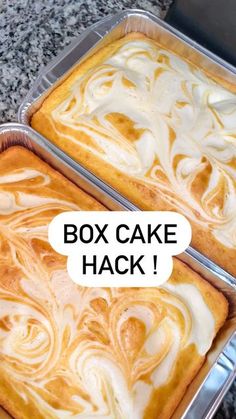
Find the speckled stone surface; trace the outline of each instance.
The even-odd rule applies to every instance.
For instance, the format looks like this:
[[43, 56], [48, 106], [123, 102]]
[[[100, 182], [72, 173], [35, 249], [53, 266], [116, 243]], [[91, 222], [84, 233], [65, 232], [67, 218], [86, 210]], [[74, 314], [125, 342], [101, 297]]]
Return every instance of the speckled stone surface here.
[[16, 120], [16, 115], [19, 105], [37, 76], [39, 69], [47, 63], [76, 36], [86, 28], [106, 15], [113, 14], [123, 9], [132, 8], [141, 8], [159, 15], [165, 11], [172, 0], [149, 1], [145, 0], [89, 0], [85, 1], [77, 0], [50, 0], [46, 1], [8, 0], [2, 2], [0, 1], [0, 122], [12, 121]]
[[[46, 64], [66, 45], [85, 28], [107, 15], [128, 8], [141, 8], [152, 12], [158, 15], [164, 15], [171, 0], [94, 0], [83, 1], [79, 0], [50, 0], [44, 1], [28, 0], [0, 0], [0, 122], [16, 121], [16, 115], [19, 105], [37, 76], [39, 69]], [[236, 418], [236, 382], [228, 392], [216, 414], [214, 419], [231, 419]]]

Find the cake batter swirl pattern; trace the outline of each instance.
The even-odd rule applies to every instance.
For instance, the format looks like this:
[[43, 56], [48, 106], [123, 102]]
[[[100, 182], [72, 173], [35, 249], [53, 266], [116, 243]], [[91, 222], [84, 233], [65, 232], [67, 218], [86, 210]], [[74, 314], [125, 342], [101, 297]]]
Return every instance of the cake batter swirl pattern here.
[[[165, 201], [199, 225], [210, 230], [216, 239], [225, 246], [232, 249], [236, 247], [236, 96], [211, 80], [201, 71], [186, 62], [173, 53], [163, 49], [149, 39], [126, 40], [102, 63], [95, 66], [76, 81], [72, 87], [69, 97], [57, 106], [51, 113], [55, 131], [68, 141], [79, 144], [123, 172], [148, 186], [150, 190], [157, 191]], [[66, 132], [65, 127], [71, 128]]]
[[[85, 195], [73, 186], [73, 194], [69, 193], [72, 185], [62, 188], [62, 178], [55, 178], [55, 172], [46, 169], [30, 154], [18, 151], [5, 161], [7, 169], [0, 172], [0, 373], [1, 379], [9, 380], [15, 392], [27, 405], [31, 404], [37, 407], [37, 418], [120, 418], [140, 419], [144, 417], [156, 417], [155, 411], [148, 410], [154, 393], [171, 381], [176, 372], [177, 365], [183, 352], [191, 354], [190, 365], [193, 359], [201, 360], [210, 347], [216, 332], [216, 320], [196, 282], [184, 281], [189, 274], [180, 262], [175, 261], [175, 269], [171, 279], [161, 288], [111, 289], [81, 288], [72, 282], [67, 275], [65, 258], [54, 252], [47, 240], [47, 229], [52, 217], [62, 211], [86, 209]], [[181, 374], [181, 383], [185, 379], [183, 370]], [[14, 170], [16, 155], [19, 160]]]

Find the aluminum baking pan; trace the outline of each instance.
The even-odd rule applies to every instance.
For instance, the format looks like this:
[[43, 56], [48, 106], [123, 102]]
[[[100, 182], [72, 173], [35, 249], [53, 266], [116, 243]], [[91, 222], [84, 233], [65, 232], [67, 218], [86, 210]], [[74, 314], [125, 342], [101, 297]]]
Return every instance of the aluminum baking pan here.
[[197, 43], [161, 19], [149, 12], [141, 10], [135, 9], [120, 12], [111, 17], [106, 17], [88, 28], [80, 35], [73, 40], [59, 55], [40, 71], [38, 76], [21, 105], [18, 114], [18, 121], [25, 124], [29, 125], [32, 114], [39, 108], [42, 102], [56, 86], [60, 84], [73, 70], [75, 66], [104, 46], [128, 33], [137, 31], [143, 33], [149, 37], [158, 40], [160, 44], [174, 51], [178, 51], [181, 55], [203, 69], [214, 78], [214, 76], [222, 79], [222, 83], [229, 82], [236, 86], [236, 69], [231, 65], [219, 57]]
[[[197, 252], [190, 250], [180, 255], [180, 258], [197, 271], [217, 288], [224, 293], [229, 302], [229, 316], [224, 326], [221, 331], [217, 336], [212, 347], [208, 353], [206, 361], [201, 369], [190, 385], [185, 395], [174, 414], [173, 418], [177, 419], [182, 418], [204, 419], [212, 417], [213, 414], [236, 375], [236, 285], [234, 280], [230, 275], [222, 276], [213, 270], [204, 263], [199, 263]], [[0, 126], [0, 152], [16, 144], [20, 145], [29, 149], [52, 166], [65, 175], [75, 183], [94, 196], [98, 196], [101, 202], [107, 202], [112, 206], [117, 204], [115, 197], [114, 202], [110, 202], [111, 196], [106, 194], [94, 180], [90, 173], [88, 179], [85, 173], [80, 173], [77, 169], [75, 163], [71, 164], [70, 159], [63, 153], [29, 127], [23, 125], [10, 123]], [[126, 205], [120, 204], [119, 209], [128, 209]], [[0, 410], [0, 417], [5, 417], [3, 411]]]
[[[20, 122], [29, 126], [32, 114], [39, 108], [43, 101], [55, 87], [63, 81], [72, 72], [74, 67], [100, 48], [121, 37], [129, 32], [138, 31], [143, 33], [152, 38], [157, 39], [164, 46], [173, 50], [177, 50], [180, 54], [200, 66], [214, 77], [214, 75], [236, 85], [236, 72], [235, 68], [196, 43], [169, 25], [164, 21], [150, 13], [140, 10], [128, 10], [119, 13], [112, 17], [108, 17], [93, 25], [76, 38], [65, 50], [42, 70], [19, 109], [18, 118]], [[199, 262], [205, 264], [211, 269], [223, 276], [228, 274], [209, 259], [190, 248], [189, 251], [194, 253], [194, 256], [199, 259]], [[131, 210], [139, 210], [133, 204], [112, 189], [102, 181], [102, 185], [107, 187], [108, 195], [112, 190], [119, 202], [125, 202], [125, 206]], [[80, 172], [85, 172], [84, 167], [77, 163], [76, 166]], [[71, 158], [67, 161], [74, 167], [75, 163]], [[99, 182], [99, 178], [94, 178]]]
[[41, 157], [42, 159], [47, 160], [50, 165], [64, 174], [68, 178], [111, 210], [137, 210], [137, 208], [124, 198], [117, 193], [113, 188], [109, 187], [102, 181], [86, 169], [82, 167], [73, 160], [58, 148], [51, 143], [42, 136], [34, 131], [31, 127], [16, 123], [7, 123], [0, 126], [1, 152], [5, 146], [8, 147], [8, 137], [11, 144], [15, 141], [15, 144], [22, 143]]

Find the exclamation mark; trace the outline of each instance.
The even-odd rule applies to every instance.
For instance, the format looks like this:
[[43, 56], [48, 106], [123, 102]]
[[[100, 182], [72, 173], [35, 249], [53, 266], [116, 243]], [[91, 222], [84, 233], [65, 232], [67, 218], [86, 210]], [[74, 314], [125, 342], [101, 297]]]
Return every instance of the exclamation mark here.
[[157, 255], [154, 255], [153, 258], [154, 270], [154, 274], [157, 274]]

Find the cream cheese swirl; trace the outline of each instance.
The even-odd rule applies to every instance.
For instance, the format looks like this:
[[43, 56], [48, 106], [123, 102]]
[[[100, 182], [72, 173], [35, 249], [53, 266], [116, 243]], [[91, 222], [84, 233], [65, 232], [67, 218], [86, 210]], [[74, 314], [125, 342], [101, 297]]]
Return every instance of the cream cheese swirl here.
[[[236, 95], [225, 89], [210, 79], [200, 70], [194, 67], [173, 53], [163, 49], [150, 40], [128, 40], [102, 63], [97, 65], [82, 76], [73, 85], [69, 96], [52, 111], [51, 115], [56, 132], [70, 142], [79, 144], [119, 170], [158, 191], [163, 199], [200, 225], [209, 229], [217, 240], [229, 248], [236, 248]], [[91, 141], [81, 140], [81, 133]], [[63, 126], [71, 129], [64, 132]], [[127, 130], [121, 129], [125, 123]]]
[[[18, 395], [27, 403], [34, 402], [42, 417], [63, 419], [72, 418], [122, 418], [142, 419], [154, 390], [168, 383], [175, 368], [180, 353], [193, 345], [196, 349], [196, 356], [204, 356], [210, 347], [215, 334], [215, 319], [199, 288], [193, 284], [169, 281], [159, 289], [112, 289], [82, 288], [71, 282], [66, 270], [66, 260], [54, 252], [47, 242], [47, 227], [53, 216], [61, 211], [79, 209], [78, 205], [69, 201], [65, 192], [58, 197], [52, 195], [50, 174], [22, 169], [0, 177], [0, 196], [8, 196], [8, 205], [0, 206], [0, 270], [1, 274], [0, 289], [0, 369], [9, 377]], [[37, 180], [32, 186], [32, 179]]]

